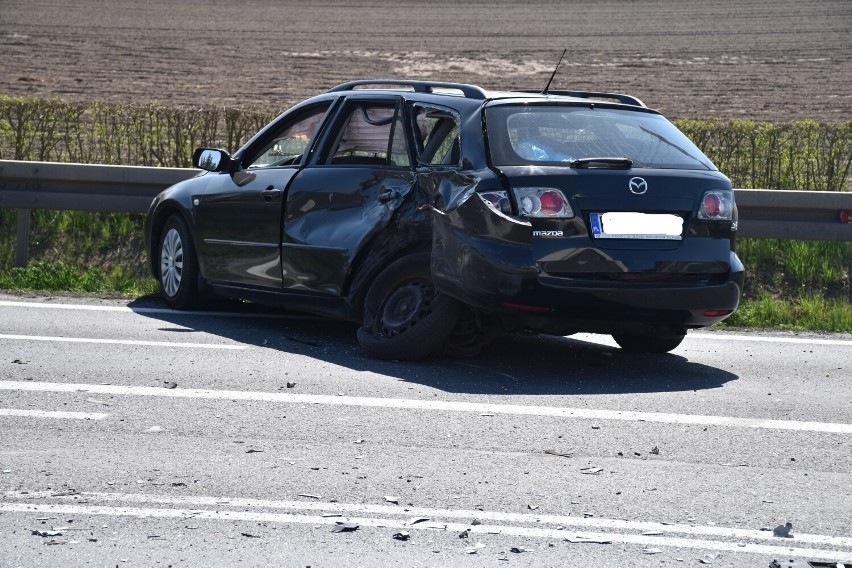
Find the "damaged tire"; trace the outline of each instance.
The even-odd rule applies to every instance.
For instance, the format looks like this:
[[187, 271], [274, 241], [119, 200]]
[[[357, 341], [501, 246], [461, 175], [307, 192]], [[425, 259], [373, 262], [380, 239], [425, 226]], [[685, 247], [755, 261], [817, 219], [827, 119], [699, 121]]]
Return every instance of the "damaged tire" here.
[[184, 219], [179, 214], [173, 214], [166, 220], [161, 232], [158, 251], [158, 278], [161, 295], [171, 307], [182, 310], [194, 309], [199, 303], [198, 286], [198, 266], [191, 235]]
[[477, 356], [497, 338], [503, 333], [503, 327], [500, 322], [487, 315], [463, 305], [456, 325], [448, 337], [442, 349], [443, 354], [452, 357], [468, 358]]
[[357, 339], [363, 351], [369, 356], [382, 359], [415, 360], [426, 358], [440, 348], [457, 323], [461, 307], [458, 301], [436, 290], [431, 278], [429, 253], [417, 253], [397, 260], [380, 273], [369, 289], [364, 303], [364, 325], [357, 331]]
[[650, 335], [628, 334], [613, 334], [613, 338], [620, 347], [626, 351], [636, 353], [650, 353], [661, 354], [669, 352], [678, 347], [685, 337], [685, 333], [671, 333], [656, 335]]

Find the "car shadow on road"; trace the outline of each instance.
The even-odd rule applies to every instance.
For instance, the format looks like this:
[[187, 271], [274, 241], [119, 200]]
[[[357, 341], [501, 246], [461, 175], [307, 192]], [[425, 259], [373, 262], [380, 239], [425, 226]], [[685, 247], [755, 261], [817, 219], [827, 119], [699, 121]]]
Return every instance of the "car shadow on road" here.
[[216, 304], [216, 313], [175, 312], [167, 310], [155, 300], [134, 301], [129, 307], [139, 314], [162, 321], [161, 330], [181, 335], [181, 341], [193, 332], [215, 335], [230, 341], [280, 353], [288, 353], [319, 360], [361, 372], [372, 372], [452, 393], [507, 395], [573, 395], [672, 392], [718, 388], [739, 376], [725, 370], [691, 361], [678, 354], [654, 355], [630, 354], [614, 346], [607, 336], [594, 336], [599, 342], [582, 338], [518, 334], [507, 334], [499, 338], [479, 355], [471, 358], [440, 357], [418, 362], [374, 360], [361, 352], [355, 339], [356, 325], [249, 304], [231, 303]]

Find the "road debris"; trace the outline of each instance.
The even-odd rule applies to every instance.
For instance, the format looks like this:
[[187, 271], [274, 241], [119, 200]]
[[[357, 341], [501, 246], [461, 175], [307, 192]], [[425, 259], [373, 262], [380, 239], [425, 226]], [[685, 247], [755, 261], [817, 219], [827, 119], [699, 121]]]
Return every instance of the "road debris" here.
[[530, 551], [532, 550], [521, 547], [511, 547], [510, 550], [511, 553], [519, 553], [532, 552]]
[[416, 517], [409, 519], [406, 523], [406, 525], [410, 526], [414, 525], [418, 523], [429, 521], [432, 520], [428, 517]]
[[169, 389], [174, 389], [177, 387], [177, 383], [172, 381], [164, 381], [164, 388]]
[[573, 449], [562, 452], [554, 449], [544, 449], [544, 453], [551, 455], [563, 457], [572, 457], [573, 453]]
[[658, 446], [654, 446], [654, 448], [649, 452], [654, 455], [659, 455], [660, 453]]
[[31, 534], [35, 536], [48, 537], [63, 536], [63, 532], [56, 530], [43, 530], [45, 531], [34, 529], [36, 530], [32, 530]]
[[104, 406], [110, 406], [110, 404], [104, 401], [92, 398], [88, 398], [87, 397], [86, 402], [94, 404], [96, 404]]
[[392, 536], [393, 539], [403, 541], [408, 541], [410, 538], [410, 533], [406, 531], [399, 531], [401, 532], [394, 533]]
[[245, 532], [240, 532], [241, 536], [248, 538], [260, 538], [260, 536]]
[[464, 552], [471, 555], [473, 554], [477, 554], [481, 549], [485, 548], [486, 545], [480, 542], [477, 542], [476, 544], [471, 547], [466, 548]]
[[290, 389], [294, 388], [297, 384], [297, 383], [293, 381], [290, 381], [286, 382], [286, 388]]
[[535, 505], [529, 504], [527, 506], [528, 510], [535, 510], [539, 509], [539, 505]]
[[384, 500], [389, 503], [398, 504], [399, 498], [395, 496], [384, 496]]
[[777, 537], [786, 538], [793, 538], [793, 535], [790, 534], [792, 529], [792, 522], [788, 522], [784, 525], [779, 525], [773, 529], [773, 535]]
[[365, 439], [361, 438], [362, 439], [353, 440], [352, 443], [355, 444], [363, 444], [365, 441]]
[[442, 530], [446, 530], [447, 526], [448, 525], [440, 523], [434, 522], [429, 522], [424, 525], [425, 528], [431, 529]]
[[580, 535], [565, 536], [565, 541], [573, 543], [580, 543], [603, 544], [612, 544], [612, 541], [604, 538], [588, 537]]
[[315, 347], [320, 345], [319, 342], [309, 340], [301, 339], [292, 336], [286, 335], [282, 335], [282, 338], [301, 344]]
[[162, 427], [155, 425], [145, 430], [145, 433], [158, 433], [163, 431]]
[[263, 453], [263, 450], [256, 449], [252, 448], [251, 448], [247, 450], [246, 451], [247, 454], [256, 453]]
[[662, 553], [662, 550], [657, 548], [650, 548], [646, 547], [646, 548], [641, 549], [641, 553], [649, 555], [658, 554]]
[[595, 467], [589, 466], [591, 467], [582, 468], [579, 473], [586, 474], [597, 475], [604, 471], [604, 469], [600, 467]]
[[648, 530], [642, 532], [642, 535], [647, 536], [653, 536], [662, 535], [664, 531], [656, 530]]
[[313, 494], [309, 494], [301, 493], [296, 496], [309, 498], [316, 499], [321, 499], [321, 496]]
[[333, 533], [352, 532], [359, 529], [359, 525], [355, 522], [351, 522], [337, 521], [335, 526], [332, 530]]
[[465, 530], [458, 534], [458, 538], [461, 539], [469, 539], [470, 529], [465, 529]]
[[12, 361], [12, 364], [15, 364], [24, 365], [29, 363], [29, 361], [24, 361], [20, 359], [16, 359]]

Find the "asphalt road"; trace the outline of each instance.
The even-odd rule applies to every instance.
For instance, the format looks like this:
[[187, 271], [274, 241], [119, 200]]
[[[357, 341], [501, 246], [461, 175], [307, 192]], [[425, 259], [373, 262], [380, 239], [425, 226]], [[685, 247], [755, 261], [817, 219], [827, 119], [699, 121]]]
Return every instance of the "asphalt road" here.
[[[280, 313], [177, 313], [152, 303], [0, 295], [0, 566], [661, 566], [768, 566], [772, 560], [852, 561], [852, 336], [707, 332], [690, 334], [681, 347], [666, 357], [623, 354], [608, 337], [589, 335], [555, 338], [508, 335], [477, 359], [444, 359], [420, 363], [382, 362], [366, 358], [358, 351], [352, 325]], [[775, 536], [772, 528], [792, 522], [791, 537]]]

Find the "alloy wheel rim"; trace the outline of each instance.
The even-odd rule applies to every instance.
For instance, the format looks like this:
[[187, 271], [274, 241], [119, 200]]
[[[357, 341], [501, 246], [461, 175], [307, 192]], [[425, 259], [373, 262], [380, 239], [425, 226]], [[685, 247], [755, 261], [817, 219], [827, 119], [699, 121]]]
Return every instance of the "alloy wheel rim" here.
[[160, 258], [160, 265], [161, 283], [166, 294], [170, 297], [175, 296], [179, 289], [182, 278], [183, 264], [183, 249], [181, 237], [177, 229], [173, 228], [168, 231], [163, 240]]

